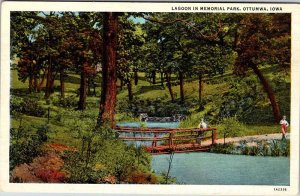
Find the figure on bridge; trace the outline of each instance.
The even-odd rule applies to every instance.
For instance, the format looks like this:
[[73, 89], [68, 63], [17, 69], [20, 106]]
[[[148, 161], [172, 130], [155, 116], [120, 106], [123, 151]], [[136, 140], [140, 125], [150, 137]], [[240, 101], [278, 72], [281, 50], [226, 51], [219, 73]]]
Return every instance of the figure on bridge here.
[[207, 123], [205, 122], [203, 118], [202, 118], [199, 125], [198, 124], [198, 128], [207, 128]]
[[280, 122], [281, 126], [282, 138], [283, 139], [281, 140], [286, 139], [286, 135], [287, 129], [289, 125], [289, 124], [286, 119], [286, 116], [283, 116], [283, 118]]
[[[198, 135], [196, 139], [196, 144], [197, 142], [200, 146], [201, 145], [201, 141], [203, 136], [204, 136], [204, 132], [200, 131], [202, 132], [198, 132]], [[203, 118], [202, 118], [198, 126], [198, 128], [202, 129], [206, 129], [207, 128], [207, 124], [204, 120]]]

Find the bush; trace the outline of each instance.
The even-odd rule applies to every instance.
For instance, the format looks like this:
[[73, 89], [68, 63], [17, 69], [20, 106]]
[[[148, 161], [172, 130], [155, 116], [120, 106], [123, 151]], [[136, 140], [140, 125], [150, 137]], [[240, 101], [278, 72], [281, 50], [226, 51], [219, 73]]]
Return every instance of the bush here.
[[[255, 77], [247, 77], [235, 79], [229, 82], [230, 88], [227, 92], [222, 95], [222, 102], [219, 108], [220, 108], [217, 115], [217, 118], [226, 118], [236, 116], [238, 117], [238, 120], [250, 123], [256, 123], [265, 121], [270, 122], [273, 120], [271, 111], [268, 106], [268, 108], [262, 106], [259, 102], [268, 101], [267, 97], [261, 86]], [[253, 113], [258, 112], [265, 114], [263, 115], [253, 115]]]
[[215, 153], [230, 154], [235, 154], [236, 152], [236, 148], [233, 143], [228, 143], [224, 144], [217, 144], [213, 145], [211, 149], [210, 148], [210, 152]]
[[9, 155], [10, 163], [10, 168], [11, 170], [16, 166], [23, 163], [30, 163], [34, 157], [39, 156], [42, 152], [40, 147], [41, 143], [42, 142], [38, 139], [37, 135], [30, 135], [28, 134], [29, 130], [22, 127], [21, 128], [15, 129], [11, 129], [12, 136], [13, 136], [10, 141], [10, 157]]
[[277, 140], [273, 140], [269, 141], [265, 141], [257, 142], [257, 144], [253, 146], [248, 146], [246, 141], [242, 141], [241, 140], [240, 145], [238, 148], [240, 152], [240, 154], [246, 155], [257, 156], [289, 156], [290, 147], [290, 143], [288, 141], [284, 140], [283, 141]]
[[131, 173], [126, 180], [128, 183], [139, 184], [156, 184], [157, 182], [157, 177], [154, 175], [150, 173], [146, 173], [138, 171], [135, 171]]
[[121, 141], [117, 139], [114, 131], [108, 127], [95, 128], [91, 126], [93, 123], [85, 123], [82, 125], [78, 125], [78, 133], [77, 137], [81, 143], [80, 152], [71, 152], [64, 156], [65, 163], [65, 169], [69, 172], [70, 176], [66, 181], [73, 183], [118, 183], [133, 182], [134, 171], [139, 171], [144, 172], [149, 171], [151, 161], [142, 149], [138, 149], [133, 146], [128, 146]]
[[57, 155], [52, 153], [50, 153], [43, 156], [41, 156], [34, 158], [32, 163], [28, 164], [22, 164], [14, 168], [11, 175], [11, 181], [14, 182], [40, 182], [53, 183], [64, 182], [66, 178], [67, 174], [61, 170], [64, 163], [62, 159]]
[[72, 108], [77, 107], [78, 102], [78, 98], [74, 95], [72, 96], [68, 96], [64, 98], [59, 97], [58, 99], [57, 97], [52, 100], [53, 105], [60, 107], [67, 108]]
[[30, 134], [32, 127], [28, 128], [22, 127], [22, 126], [18, 128], [11, 128], [10, 131], [11, 138], [10, 141], [10, 169], [12, 169], [16, 166], [25, 163], [30, 163], [34, 157], [36, 157], [42, 154], [41, 145], [48, 140], [47, 131], [48, 133], [49, 127], [46, 125], [42, 125], [37, 127], [37, 130], [35, 134]]
[[228, 118], [224, 118], [218, 126], [219, 133], [224, 136], [224, 144], [225, 142], [225, 138], [229, 136], [232, 137], [234, 137], [239, 136], [237, 135], [245, 130], [245, 126], [240, 122], [238, 121], [236, 117], [230, 117]]
[[10, 106], [12, 113], [16, 112], [18, 113], [22, 113], [27, 115], [40, 117], [44, 115], [46, 113], [43, 107], [42, 107], [38, 104], [38, 100], [33, 98], [22, 98], [13, 96], [11, 97]]
[[13, 112], [18, 112], [18, 113], [22, 112], [23, 104], [22, 106], [23, 100], [21, 97], [13, 96], [11, 96], [10, 103], [10, 111]]

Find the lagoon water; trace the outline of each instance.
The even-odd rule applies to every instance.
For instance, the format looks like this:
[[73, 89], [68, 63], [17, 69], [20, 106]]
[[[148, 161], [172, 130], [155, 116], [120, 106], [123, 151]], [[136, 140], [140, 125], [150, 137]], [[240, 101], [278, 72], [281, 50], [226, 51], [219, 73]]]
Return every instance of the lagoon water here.
[[[290, 159], [287, 157], [267, 157], [255, 156], [233, 155], [218, 154], [212, 153], [194, 152], [196, 153], [178, 153], [174, 155], [172, 166], [170, 173], [171, 176], [176, 177], [177, 183], [182, 184], [214, 185], [275, 185], [279, 186], [282, 185], [286, 186], [289, 185], [290, 169]], [[152, 169], [159, 173], [162, 172], [166, 172], [168, 168], [168, 161], [169, 155], [153, 155], [152, 165]], [[167, 128], [176, 128], [180, 124], [177, 122], [169, 122], [165, 123], [159, 122], [146, 122], [145, 126], [154, 128], [158, 128], [162, 127]], [[135, 127], [139, 127], [141, 123], [134, 122], [118, 123], [119, 126]], [[152, 143], [146, 142], [130, 142], [139, 145], [149, 145]], [[136, 135], [136, 137], [148, 137], [144, 135]]]
[[[256, 156], [230, 155], [199, 152], [201, 153], [182, 153], [174, 154], [172, 166], [170, 173], [171, 176], [176, 177], [177, 183], [188, 184], [211, 185], [289, 185], [289, 173], [290, 169], [289, 164], [290, 159], [286, 157], [264, 157]], [[168, 163], [169, 155], [154, 155], [152, 162], [152, 169], [159, 173], [162, 172], [166, 172], [168, 168]]]

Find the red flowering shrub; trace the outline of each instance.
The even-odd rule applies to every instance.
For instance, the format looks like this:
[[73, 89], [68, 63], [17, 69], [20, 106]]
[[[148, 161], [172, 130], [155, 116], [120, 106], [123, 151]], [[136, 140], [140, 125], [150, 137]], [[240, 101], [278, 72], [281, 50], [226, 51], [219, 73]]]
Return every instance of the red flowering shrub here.
[[157, 180], [156, 176], [150, 173], [144, 173], [140, 171], [134, 171], [136, 172], [132, 172], [129, 176], [127, 180], [127, 182], [135, 184], [154, 184], [158, 181]]
[[64, 164], [63, 160], [57, 155], [53, 153], [48, 153], [48, 154], [34, 158], [32, 163], [28, 164], [22, 164], [14, 168], [12, 172], [11, 179], [14, 182], [44, 182], [55, 183], [64, 182], [66, 178], [67, 174], [61, 170]]
[[61, 144], [55, 143], [51, 144], [46, 145], [50, 148], [49, 150], [52, 150], [50, 149], [60, 152], [69, 151], [77, 151], [77, 149], [72, 147]]

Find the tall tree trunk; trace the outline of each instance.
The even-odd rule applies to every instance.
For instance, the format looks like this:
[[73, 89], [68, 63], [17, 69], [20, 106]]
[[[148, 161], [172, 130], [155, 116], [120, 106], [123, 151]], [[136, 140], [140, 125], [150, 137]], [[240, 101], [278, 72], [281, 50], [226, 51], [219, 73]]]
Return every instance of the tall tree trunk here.
[[171, 74], [165, 73], [167, 85], [171, 98], [171, 101], [174, 102], [174, 96], [171, 83]]
[[29, 78], [28, 89], [29, 93], [31, 93], [33, 88], [33, 75], [31, 74], [30, 73]]
[[179, 73], [180, 88], [180, 99], [181, 103], [184, 103], [185, 98], [184, 95], [184, 80], [183, 73], [181, 70]]
[[138, 85], [138, 72], [135, 68], [134, 75], [134, 84], [137, 85]]
[[199, 104], [203, 103], [202, 102], [202, 74], [199, 74], [198, 78], [199, 77], [198, 79], [200, 80], [198, 80], [199, 84], [198, 94], [199, 96]]
[[273, 112], [275, 122], [278, 123], [279, 123], [280, 119], [281, 119], [281, 115], [279, 106], [277, 102], [276, 103], [276, 98], [274, 93], [271, 87], [266, 79], [263, 75], [262, 73], [256, 65], [253, 64], [250, 66], [254, 72], [258, 77], [260, 81], [263, 86], [263, 87], [267, 94], [271, 104]]
[[163, 72], [161, 70], [160, 74], [161, 84], [162, 88], [164, 85], [164, 81]]
[[130, 102], [133, 100], [132, 87], [132, 85], [130, 79], [127, 83], [128, 94], [128, 98]]
[[86, 108], [86, 104], [87, 88], [87, 79], [85, 70], [84, 66], [85, 68], [85, 62], [82, 66], [81, 75], [80, 82], [81, 80], [80, 85], [80, 96], [78, 104], [78, 110], [85, 110]]
[[53, 76], [51, 75], [53, 75], [52, 70], [52, 58], [49, 54], [49, 63], [47, 73], [47, 78], [45, 90], [45, 99], [48, 99], [50, 97], [51, 91], [51, 85], [52, 81], [51, 81]]
[[104, 13], [103, 34], [103, 64], [102, 71], [103, 69], [102, 76], [102, 88], [100, 104], [99, 115], [97, 123], [98, 127], [105, 123], [109, 123], [110, 127], [115, 127], [114, 114], [115, 116], [116, 98], [117, 91], [116, 84], [117, 80], [116, 69], [116, 54], [117, 38], [117, 34], [118, 18], [117, 13], [108, 12]]
[[156, 84], [156, 71], [154, 70], [153, 69], [151, 75], [152, 73], [152, 84]]
[[62, 67], [60, 70], [60, 87], [61, 97], [64, 98], [65, 96], [65, 89], [64, 74], [64, 70]]

